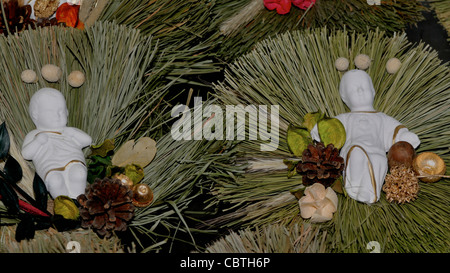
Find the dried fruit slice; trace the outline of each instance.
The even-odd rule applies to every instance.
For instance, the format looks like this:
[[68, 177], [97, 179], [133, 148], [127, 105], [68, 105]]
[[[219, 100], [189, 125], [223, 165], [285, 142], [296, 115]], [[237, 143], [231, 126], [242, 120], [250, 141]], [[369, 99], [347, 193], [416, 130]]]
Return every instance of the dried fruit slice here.
[[317, 122], [319, 135], [321, 140], [326, 147], [329, 144], [333, 144], [335, 148], [339, 149], [342, 148], [346, 140], [346, 134], [345, 129], [342, 123], [338, 119], [334, 118], [324, 118]]

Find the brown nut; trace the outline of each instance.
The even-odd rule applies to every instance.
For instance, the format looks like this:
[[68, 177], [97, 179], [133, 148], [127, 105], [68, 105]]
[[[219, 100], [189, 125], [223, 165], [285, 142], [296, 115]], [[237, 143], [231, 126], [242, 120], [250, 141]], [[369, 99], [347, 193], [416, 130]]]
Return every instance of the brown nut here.
[[139, 183], [140, 184], [136, 184], [133, 188], [133, 196], [132, 200], [133, 204], [137, 207], [145, 207], [149, 205], [153, 200], [153, 193], [149, 186], [145, 184]]

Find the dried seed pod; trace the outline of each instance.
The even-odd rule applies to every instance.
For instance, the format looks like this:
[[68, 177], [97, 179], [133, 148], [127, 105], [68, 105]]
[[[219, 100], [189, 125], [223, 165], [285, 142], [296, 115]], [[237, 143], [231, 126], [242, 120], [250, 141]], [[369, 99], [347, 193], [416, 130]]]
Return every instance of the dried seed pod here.
[[398, 165], [393, 167], [390, 171], [390, 173], [386, 175], [385, 182], [382, 188], [386, 195], [386, 199], [390, 202], [394, 202], [402, 204], [406, 202], [410, 202], [416, 199], [420, 188], [419, 185], [418, 180], [413, 171], [411, 167], [407, 167], [404, 165]]
[[438, 176], [431, 176], [433, 175], [442, 175], [446, 173], [446, 168], [444, 160], [438, 155], [432, 152], [424, 152], [417, 155], [414, 159], [413, 164], [413, 168], [416, 173], [420, 176], [429, 176], [431, 177], [421, 177], [420, 180], [429, 183], [436, 182], [442, 178]]
[[36, 17], [41, 18], [48, 18], [54, 14], [58, 8], [59, 6], [59, 0], [36, 0], [35, 4], [34, 5], [34, 12]]
[[133, 188], [133, 196], [132, 200], [133, 204], [137, 207], [145, 207], [149, 205], [153, 200], [153, 193], [149, 186], [141, 183], [136, 185]]

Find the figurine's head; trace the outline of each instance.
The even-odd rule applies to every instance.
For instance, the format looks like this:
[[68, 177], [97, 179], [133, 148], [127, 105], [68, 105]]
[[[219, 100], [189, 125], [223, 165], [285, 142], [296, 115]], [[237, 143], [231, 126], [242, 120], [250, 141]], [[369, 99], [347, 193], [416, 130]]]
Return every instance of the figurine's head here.
[[68, 112], [65, 99], [61, 92], [55, 89], [51, 88], [42, 88], [35, 93], [32, 97], [30, 101], [29, 108], [29, 112], [32, 119], [37, 128], [43, 130], [49, 130], [61, 128], [66, 126], [67, 122]]
[[341, 80], [339, 88], [340, 95], [345, 104], [349, 107], [351, 111], [373, 111], [373, 104], [374, 100], [375, 92], [371, 78], [365, 71], [359, 70], [350, 70], [344, 74]]

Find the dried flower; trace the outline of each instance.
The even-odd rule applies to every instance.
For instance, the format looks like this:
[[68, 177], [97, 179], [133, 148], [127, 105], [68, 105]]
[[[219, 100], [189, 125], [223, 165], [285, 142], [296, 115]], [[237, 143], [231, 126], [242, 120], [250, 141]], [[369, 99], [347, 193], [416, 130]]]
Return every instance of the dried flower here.
[[315, 4], [316, 0], [292, 0], [292, 4], [303, 10], [307, 10], [310, 6], [311, 7]]
[[79, 19], [79, 12], [80, 6], [78, 5], [72, 5], [68, 3], [64, 3], [57, 9], [56, 14], [56, 18], [59, 24], [60, 23], [64, 23], [67, 25], [66, 26], [80, 29], [84, 29], [84, 25]]
[[38, 81], [37, 75], [35, 71], [31, 70], [27, 69], [29, 70], [24, 70], [21, 74], [21, 78], [23, 82], [28, 83], [34, 83]]
[[286, 14], [290, 12], [291, 6], [292, 4], [303, 10], [307, 10], [308, 8], [313, 6], [315, 4], [316, 0], [264, 0], [264, 5], [267, 9], [272, 10], [276, 9], [277, 13], [280, 14]]
[[316, 183], [311, 186], [307, 187], [304, 192], [305, 196], [299, 199], [299, 204], [302, 218], [311, 218], [311, 222], [315, 223], [319, 222], [323, 222], [331, 220], [335, 211], [336, 213], [338, 202], [338, 198], [336, 194], [331, 187], [325, 188], [321, 183]]
[[419, 191], [419, 186], [418, 179], [415, 175], [415, 173], [411, 167], [407, 167], [402, 165], [391, 167], [390, 173], [386, 175], [385, 182], [382, 188], [386, 195], [386, 199], [390, 202], [403, 203], [412, 201], [416, 199]]
[[277, 13], [280, 14], [285, 14], [289, 13], [291, 6], [292, 3], [291, 0], [264, 0], [264, 5], [267, 9], [272, 10], [276, 9]]

